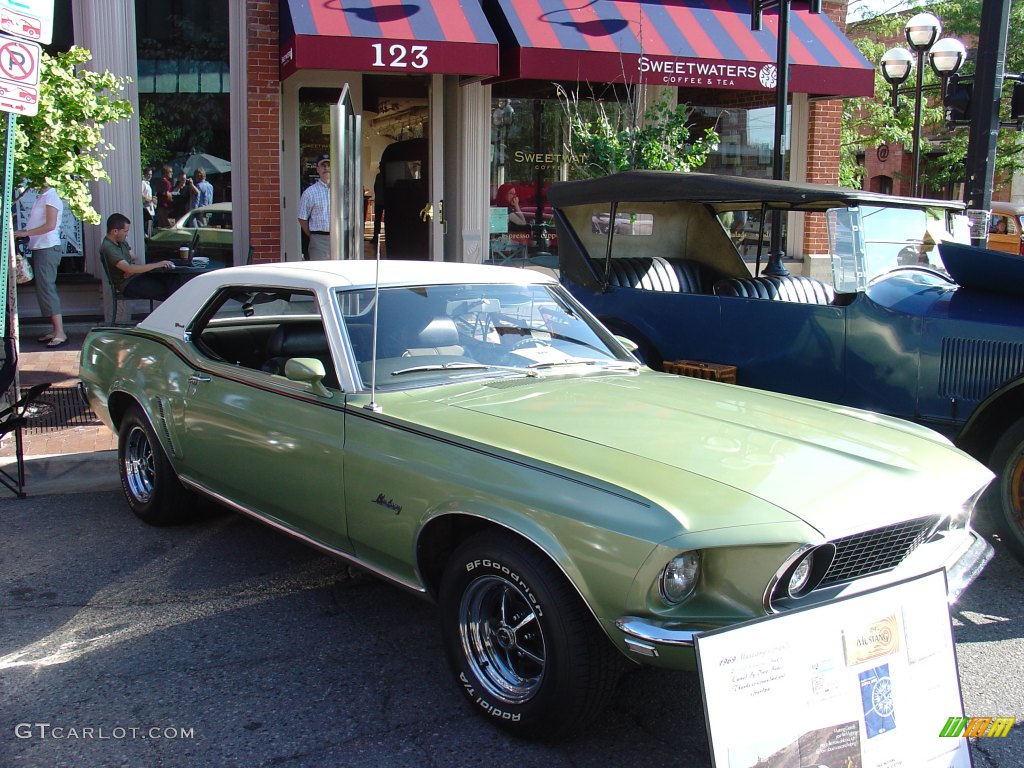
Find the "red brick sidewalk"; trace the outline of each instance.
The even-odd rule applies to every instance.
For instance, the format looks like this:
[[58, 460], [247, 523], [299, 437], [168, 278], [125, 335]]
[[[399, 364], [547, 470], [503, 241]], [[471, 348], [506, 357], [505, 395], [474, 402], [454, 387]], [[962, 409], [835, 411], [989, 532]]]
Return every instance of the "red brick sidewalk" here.
[[[53, 387], [72, 387], [78, 384], [78, 361], [84, 334], [71, 332], [68, 344], [53, 350], [36, 341], [35, 335], [20, 339], [19, 371], [22, 388], [49, 381]], [[116, 449], [116, 437], [98, 419], [84, 425], [45, 431], [34, 434], [31, 428], [24, 435], [24, 451], [26, 456], [38, 456], [60, 454], [83, 453]], [[8, 437], [0, 447], [0, 457], [13, 457], [15, 452], [14, 437]]]

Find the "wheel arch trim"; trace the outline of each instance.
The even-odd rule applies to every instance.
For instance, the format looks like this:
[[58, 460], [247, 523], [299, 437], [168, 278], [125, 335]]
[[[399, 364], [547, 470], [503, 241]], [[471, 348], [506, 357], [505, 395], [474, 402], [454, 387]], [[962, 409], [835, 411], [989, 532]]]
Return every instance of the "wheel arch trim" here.
[[990, 460], [995, 445], [1010, 423], [1024, 417], [1024, 373], [1014, 379], [1004, 384], [985, 398], [974, 410], [955, 438], [955, 444], [970, 455], [986, 463]]
[[[591, 600], [582, 592], [581, 583], [585, 584], [586, 580], [568, 552], [558, 544], [557, 539], [541, 526], [521, 516], [515, 520], [521, 527], [515, 527], [491, 514], [470, 510], [448, 510], [425, 518], [415, 539], [415, 556], [420, 579], [428, 593], [436, 600], [440, 577], [452, 553], [462, 542], [485, 530], [500, 530], [531, 546], [555, 566], [567, 581], [595, 621], [607, 635], [607, 631]], [[424, 540], [440, 531], [440, 537], [446, 536], [441, 527], [447, 523], [456, 523], [469, 520], [472, 531], [450, 541], [445, 539], [430, 543]], [[440, 563], [425, 568], [425, 560], [429, 555], [428, 548], [441, 545], [445, 555]], [[608, 636], [614, 642], [615, 638]]]

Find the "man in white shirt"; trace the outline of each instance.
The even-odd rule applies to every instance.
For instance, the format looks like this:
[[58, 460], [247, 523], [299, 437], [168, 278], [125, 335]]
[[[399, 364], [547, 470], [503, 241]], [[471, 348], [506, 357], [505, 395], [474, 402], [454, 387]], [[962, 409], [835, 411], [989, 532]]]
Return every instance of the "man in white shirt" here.
[[302, 193], [299, 204], [298, 219], [301, 229], [309, 238], [308, 256], [309, 260], [327, 260], [331, 259], [330, 250], [330, 190], [329, 186], [330, 170], [329, 155], [323, 154], [317, 157], [316, 168], [319, 179]]

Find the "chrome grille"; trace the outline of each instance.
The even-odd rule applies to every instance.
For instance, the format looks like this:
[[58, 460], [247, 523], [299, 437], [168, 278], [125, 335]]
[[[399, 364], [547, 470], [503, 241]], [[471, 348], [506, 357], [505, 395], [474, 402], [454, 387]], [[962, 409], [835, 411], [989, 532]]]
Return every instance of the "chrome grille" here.
[[864, 532], [835, 540], [836, 554], [819, 587], [830, 586], [890, 570], [896, 567], [934, 532], [941, 519], [939, 516], [930, 516]]

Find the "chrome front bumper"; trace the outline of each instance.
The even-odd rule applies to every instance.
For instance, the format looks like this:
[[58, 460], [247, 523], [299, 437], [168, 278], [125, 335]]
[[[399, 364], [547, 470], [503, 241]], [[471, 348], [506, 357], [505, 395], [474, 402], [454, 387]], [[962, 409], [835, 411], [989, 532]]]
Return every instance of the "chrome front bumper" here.
[[977, 577], [992, 558], [994, 554], [993, 547], [977, 533], [973, 532], [976, 539], [961, 557], [947, 569], [947, 593], [949, 604], [954, 603], [966, 589]]

